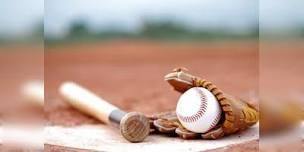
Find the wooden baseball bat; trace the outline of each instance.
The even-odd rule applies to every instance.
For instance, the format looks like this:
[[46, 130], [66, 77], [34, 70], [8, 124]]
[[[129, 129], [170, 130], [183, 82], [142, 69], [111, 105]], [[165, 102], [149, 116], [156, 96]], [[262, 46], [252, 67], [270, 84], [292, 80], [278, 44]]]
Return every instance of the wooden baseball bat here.
[[44, 83], [40, 81], [29, 81], [22, 86], [21, 91], [22, 94], [26, 102], [30, 103], [35, 106], [43, 108], [44, 104]]
[[131, 142], [140, 142], [144, 140], [148, 135], [150, 130], [150, 126], [149, 121], [142, 113], [137, 112], [133, 112], [127, 113], [121, 110], [117, 107], [113, 105], [86, 89], [72, 82], [64, 82], [60, 87], [59, 91], [62, 96], [65, 100], [67, 102], [75, 108], [87, 114], [92, 116], [101, 121], [107, 124], [113, 124], [120, 127], [120, 132], [124, 138]]

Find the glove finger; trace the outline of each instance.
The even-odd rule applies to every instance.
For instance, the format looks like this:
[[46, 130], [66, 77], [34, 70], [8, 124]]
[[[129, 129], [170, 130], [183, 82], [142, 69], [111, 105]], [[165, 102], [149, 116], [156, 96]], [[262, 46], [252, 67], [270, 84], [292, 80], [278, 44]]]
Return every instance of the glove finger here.
[[204, 139], [216, 139], [220, 138], [224, 136], [224, 132], [222, 128], [223, 127], [219, 127], [214, 129], [213, 129], [207, 132], [208, 133], [201, 134], [201, 137]]
[[186, 73], [180, 69], [179, 70], [175, 70], [171, 73], [167, 74], [165, 77], [165, 79], [174, 89], [175, 90], [182, 93], [193, 87], [194, 87], [193, 82], [194, 76], [191, 75]]
[[199, 135], [199, 134], [192, 132], [182, 127], [178, 127], [175, 131], [175, 133], [179, 135], [181, 138], [186, 139], [196, 139]]
[[174, 133], [176, 128], [179, 126], [173, 121], [166, 120], [164, 119], [157, 119], [159, 120], [155, 120], [153, 123], [153, 124], [158, 131], [162, 133]]

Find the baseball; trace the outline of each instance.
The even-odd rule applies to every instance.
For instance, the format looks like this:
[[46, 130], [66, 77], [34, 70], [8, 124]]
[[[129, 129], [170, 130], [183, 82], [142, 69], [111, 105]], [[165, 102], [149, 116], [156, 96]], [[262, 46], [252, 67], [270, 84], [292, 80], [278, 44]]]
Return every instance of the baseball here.
[[177, 104], [176, 111], [177, 116], [182, 125], [187, 129], [193, 132], [200, 133], [204, 133], [215, 127], [219, 121], [221, 117], [221, 108], [217, 100], [213, 94], [211, 92], [204, 88], [200, 87], [195, 87], [188, 90], [183, 94], [181, 96]]

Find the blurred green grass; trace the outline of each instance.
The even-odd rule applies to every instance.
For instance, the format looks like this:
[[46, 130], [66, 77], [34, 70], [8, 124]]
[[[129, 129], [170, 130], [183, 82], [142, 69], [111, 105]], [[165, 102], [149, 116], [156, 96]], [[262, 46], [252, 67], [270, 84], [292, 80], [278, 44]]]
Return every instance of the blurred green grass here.
[[148, 21], [144, 22], [142, 27], [138, 31], [130, 32], [119, 29], [101, 30], [97, 32], [92, 32], [89, 28], [85, 21], [77, 21], [72, 23], [68, 32], [65, 36], [60, 38], [56, 37], [52, 37], [46, 36], [45, 39], [46, 44], [50, 45], [54, 44], [63, 43], [69, 43], [73, 42], [103, 40], [123, 39], [148, 40], [161, 40], [184, 41], [209, 40], [235, 39], [257, 39], [259, 35], [258, 25], [254, 27], [250, 30], [239, 32], [224, 29], [220, 29], [190, 28], [184, 25], [174, 22], [167, 21], [157, 22]]
[[232, 30], [228, 28], [212, 28], [208, 27], [192, 28], [181, 23], [172, 21], [152, 21], [146, 20], [138, 30], [134, 31], [128, 31], [118, 28], [105, 29], [101, 28], [96, 30], [92, 30], [85, 20], [77, 20], [72, 22], [67, 31], [66, 35], [59, 37], [53, 37], [44, 33], [44, 25], [42, 21], [35, 26], [30, 34], [20, 37], [12, 37], [0, 36], [0, 45], [3, 45], [13, 43], [43, 43], [48, 46], [64, 44], [84, 42], [91, 42], [98, 41], [98, 42], [114, 40], [141, 40], [164, 41], [206, 41], [239, 40], [251, 40], [255, 41], [262, 40], [279, 40], [300, 39], [304, 39], [304, 27], [299, 29], [296, 31], [280, 31], [277, 33], [268, 33], [268, 31], [260, 30], [258, 24], [254, 25], [254, 23], [249, 29], [243, 30]]

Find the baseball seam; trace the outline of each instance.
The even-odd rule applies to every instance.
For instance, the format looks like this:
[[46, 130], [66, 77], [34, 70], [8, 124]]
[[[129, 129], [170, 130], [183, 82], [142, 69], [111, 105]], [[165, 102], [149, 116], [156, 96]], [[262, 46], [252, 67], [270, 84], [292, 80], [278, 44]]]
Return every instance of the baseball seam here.
[[195, 88], [195, 91], [199, 94], [200, 100], [201, 101], [199, 110], [194, 114], [190, 116], [183, 116], [177, 113], [177, 115], [179, 118], [181, 120], [185, 122], [190, 123], [194, 122], [201, 118], [205, 113], [207, 109], [207, 99], [206, 95], [200, 90], [201, 89]]
[[214, 128], [218, 123], [218, 122], [221, 118], [221, 114], [220, 112], [212, 122], [209, 128], [207, 129], [208, 131]]

